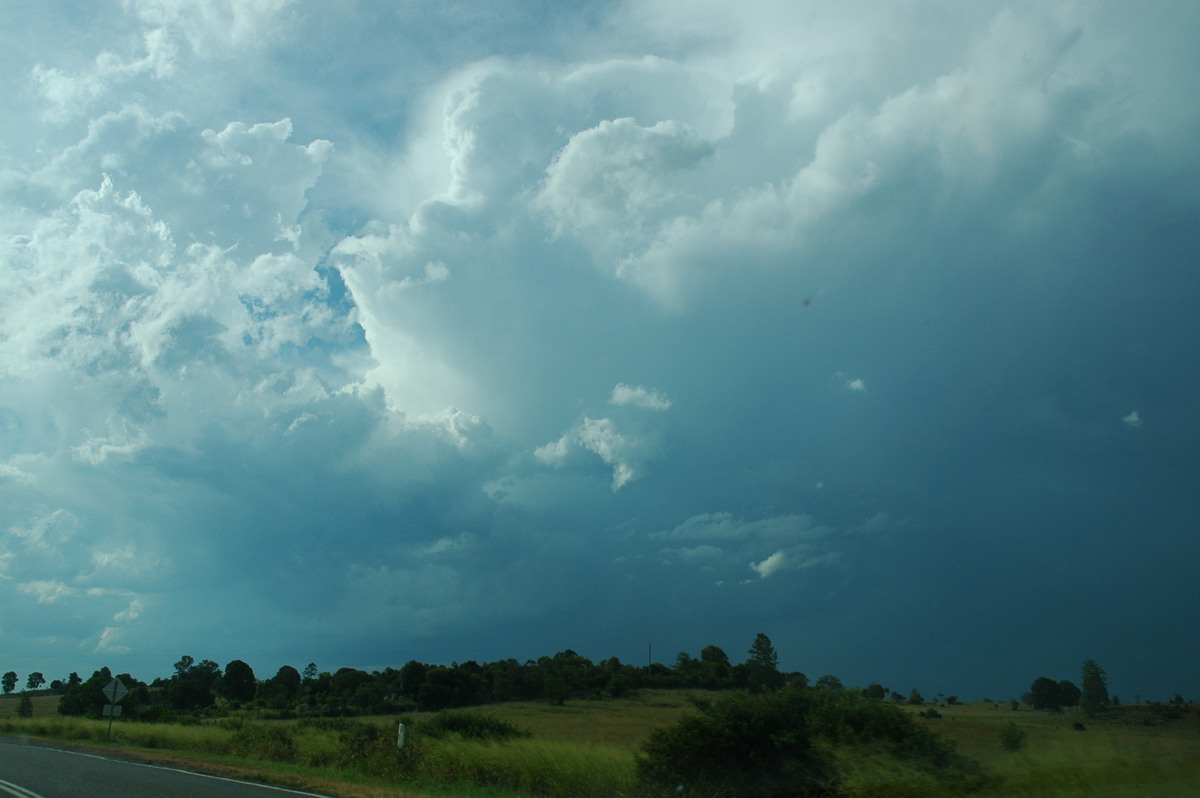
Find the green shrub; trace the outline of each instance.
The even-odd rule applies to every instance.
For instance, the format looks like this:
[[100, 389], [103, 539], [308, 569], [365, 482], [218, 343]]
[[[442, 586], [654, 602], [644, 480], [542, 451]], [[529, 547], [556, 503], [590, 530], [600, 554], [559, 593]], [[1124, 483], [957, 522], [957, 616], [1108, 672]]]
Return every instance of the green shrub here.
[[1009, 721], [1001, 730], [999, 734], [1000, 744], [1004, 750], [1013, 752], [1018, 751], [1025, 747], [1027, 740], [1027, 736], [1025, 732], [1019, 729], [1014, 721]]
[[449, 734], [457, 734], [465, 738], [476, 740], [504, 740], [531, 736], [529, 732], [493, 716], [481, 713], [442, 711], [430, 719], [420, 724], [419, 732], [430, 737], [444, 737]]
[[816, 690], [804, 688], [757, 694], [733, 693], [709, 700], [694, 701], [699, 714], [685, 716], [674, 725], [654, 731], [647, 741], [637, 762], [639, 781], [652, 792], [667, 794], [682, 789], [689, 795], [729, 798], [827, 794], [835, 791], [845, 775], [838, 768], [853, 758], [836, 755], [838, 751], [853, 750], [904, 763], [905, 767], [933, 778], [957, 777], [974, 770], [974, 764], [955, 753], [952, 745], [923, 727], [899, 707], [847, 691]]
[[230, 749], [234, 755], [253, 759], [268, 760], [282, 762], [292, 762], [295, 758], [296, 744], [290, 728], [273, 724], [246, 723], [234, 732], [230, 740]]

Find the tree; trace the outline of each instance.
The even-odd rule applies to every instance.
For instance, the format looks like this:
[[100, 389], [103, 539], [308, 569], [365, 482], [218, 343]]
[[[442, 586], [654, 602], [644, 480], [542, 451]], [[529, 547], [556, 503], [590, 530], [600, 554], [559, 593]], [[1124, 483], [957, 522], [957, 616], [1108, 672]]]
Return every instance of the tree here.
[[171, 706], [175, 709], [184, 711], [202, 709], [212, 705], [214, 701], [213, 690], [221, 676], [221, 669], [217, 663], [206, 659], [197, 664], [191, 656], [185, 655], [175, 665], [175, 674], [169, 682], [168, 693]]
[[833, 691], [840, 690], [845, 687], [839, 678], [831, 674], [827, 674], [818, 678], [816, 685], [817, 688]]
[[1100, 713], [1109, 702], [1107, 686], [1107, 678], [1103, 669], [1093, 659], [1088, 659], [1081, 665], [1081, 682], [1082, 686], [1080, 702], [1080, 706], [1089, 717], [1093, 717]]
[[47, 681], [41, 672], [31, 672], [27, 679], [26, 688], [28, 690], [38, 690]]
[[748, 668], [749, 686], [756, 691], [764, 689], [776, 689], [782, 686], [784, 682], [784, 678], [778, 670], [778, 655], [769, 637], [765, 634], [760, 632], [756, 636], [749, 650], [749, 657], [746, 662]]
[[22, 696], [18, 705], [17, 712], [18, 715], [23, 718], [28, 718], [32, 717], [33, 711], [32, 701], [27, 694]]
[[911, 691], [908, 700], [907, 699], [908, 704], [919, 706], [924, 704], [925, 700], [915, 687]]
[[733, 670], [728, 655], [720, 647], [710, 644], [701, 650], [700, 657], [702, 675], [702, 686], [707, 689], [721, 689], [729, 686]]
[[1054, 713], [1061, 713], [1064, 707], [1075, 706], [1079, 704], [1081, 694], [1079, 688], [1067, 680], [1056, 682], [1048, 677], [1042, 676], [1035, 680], [1028, 695], [1028, 701], [1035, 710], [1044, 710]]
[[251, 666], [241, 660], [235, 659], [226, 665], [223, 677], [220, 681], [219, 690], [222, 696], [230, 701], [244, 703], [253, 700], [257, 687], [257, 681]]
[[0, 685], [2, 685], [3, 691], [6, 694], [11, 693], [15, 688], [18, 681], [18, 675], [13, 671], [8, 671], [0, 679]]

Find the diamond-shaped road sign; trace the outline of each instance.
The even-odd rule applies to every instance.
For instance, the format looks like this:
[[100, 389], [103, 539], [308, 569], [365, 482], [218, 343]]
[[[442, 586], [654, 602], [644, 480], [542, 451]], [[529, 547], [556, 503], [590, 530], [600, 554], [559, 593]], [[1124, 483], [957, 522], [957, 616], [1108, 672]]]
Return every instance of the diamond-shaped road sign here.
[[114, 704], [118, 702], [128, 694], [129, 690], [119, 679], [115, 678], [102, 689], [104, 695], [109, 702]]

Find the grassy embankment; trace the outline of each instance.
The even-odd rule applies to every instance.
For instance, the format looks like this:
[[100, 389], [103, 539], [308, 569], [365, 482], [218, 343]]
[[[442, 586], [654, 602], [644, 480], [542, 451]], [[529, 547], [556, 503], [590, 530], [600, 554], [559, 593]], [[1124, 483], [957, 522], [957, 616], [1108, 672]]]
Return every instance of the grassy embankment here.
[[[419, 725], [409, 736], [407, 765], [394, 754], [395, 718], [324, 722], [210, 720], [198, 725], [115, 722], [110, 746], [147, 752], [182, 765], [201, 763], [235, 775], [342, 796], [462, 795], [495, 797], [521, 795], [600, 797], [635, 794], [633, 756], [652, 729], [670, 724], [690, 709], [684, 692], [648, 690], [635, 699], [573, 702], [562, 708], [532, 703], [506, 704], [473, 709], [530, 731], [530, 737], [488, 742], [451, 736], [435, 739], [420, 735]], [[988, 798], [1022, 795], [1114, 798], [1192, 796], [1200, 794], [1200, 712], [1191, 709], [1176, 719], [1165, 719], [1142, 707], [1122, 707], [1093, 722], [1074, 712], [1057, 716], [987, 704], [938, 706], [943, 718], [921, 721], [957, 744], [960, 752], [979, 761], [989, 778], [978, 795]], [[0, 732], [104, 745], [108, 720], [65, 719], [55, 713], [56, 697], [35, 697], [33, 719], [16, 718], [16, 699], [0, 700]], [[848, 795], [925, 795], [929, 786], [886, 762], [856, 755], [845, 759]], [[1026, 745], [1019, 751], [1004, 751], [999, 744], [1000, 730], [1011, 721], [1026, 735]], [[1086, 732], [1071, 729], [1076, 720], [1086, 725]]]

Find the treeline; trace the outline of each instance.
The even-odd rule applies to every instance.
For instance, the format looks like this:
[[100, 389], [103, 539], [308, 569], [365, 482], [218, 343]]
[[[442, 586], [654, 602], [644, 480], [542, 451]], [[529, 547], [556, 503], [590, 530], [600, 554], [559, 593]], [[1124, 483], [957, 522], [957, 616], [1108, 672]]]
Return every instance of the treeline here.
[[718, 646], [706, 646], [697, 658], [681, 651], [672, 667], [656, 662], [645, 665], [625, 664], [615, 657], [596, 662], [569, 650], [523, 662], [511, 658], [482, 664], [472, 661], [442, 665], [410, 661], [401, 667], [369, 672], [352, 668], [321, 672], [313, 662], [300, 671], [286, 664], [269, 678], [259, 679], [249, 664], [236, 659], [223, 666], [211, 660], [183, 656], [174, 666], [173, 675], [146, 683], [127, 673], [114, 675], [107, 666], [85, 680], [75, 673], [50, 683], [50, 691], [61, 695], [58, 711], [65, 715], [100, 715], [107, 701], [101, 690], [116, 677], [131, 691], [121, 702], [125, 715], [153, 721], [214, 708], [256, 710], [279, 717], [323, 716], [328, 717], [432, 711], [519, 700], [544, 700], [558, 705], [572, 698], [622, 697], [642, 688], [678, 688], [761, 691], [790, 685], [805, 686], [808, 681], [804, 674], [779, 672], [777, 654], [768, 636], [759, 633], [744, 661], [736, 663]]

